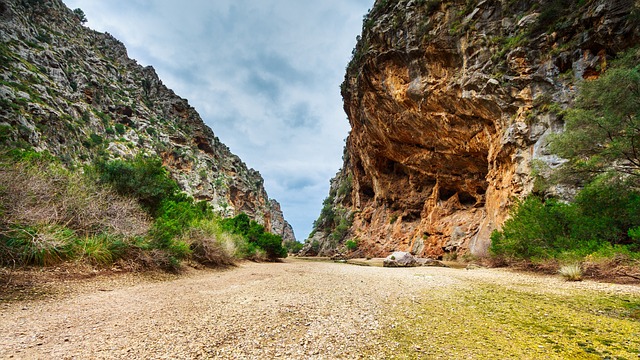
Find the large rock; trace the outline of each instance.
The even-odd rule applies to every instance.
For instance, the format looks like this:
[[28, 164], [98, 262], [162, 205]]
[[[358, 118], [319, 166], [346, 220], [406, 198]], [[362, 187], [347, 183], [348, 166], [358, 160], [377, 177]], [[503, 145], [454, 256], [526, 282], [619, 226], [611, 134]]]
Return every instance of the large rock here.
[[[408, 251], [421, 257], [439, 258], [448, 253], [486, 254], [492, 230], [501, 226], [514, 203], [533, 191], [532, 165], [534, 161], [556, 167], [562, 160], [549, 153], [547, 146], [550, 135], [563, 129], [563, 121], [554, 103], [566, 106], [572, 102], [578, 82], [598, 76], [615, 54], [640, 43], [640, 22], [630, 14], [638, 11], [638, 1], [624, 0], [577, 2], [547, 1], [542, 8], [539, 1], [508, 2], [499, 0], [451, 1], [378, 0], [365, 19], [362, 32], [342, 85], [342, 94], [351, 129], [346, 145], [343, 168], [331, 183], [330, 199], [333, 205], [328, 214], [354, 214], [347, 236], [360, 239], [359, 248], [369, 257], [383, 256], [396, 249]], [[324, 238], [313, 240], [336, 246], [332, 228], [344, 223], [333, 218], [317, 220], [323, 227]], [[557, 188], [556, 195], [570, 195], [571, 191]]]
[[415, 267], [420, 265], [416, 258], [410, 253], [406, 252], [394, 252], [385, 258], [383, 262], [383, 267]]
[[7, 148], [27, 145], [39, 150], [47, 150], [72, 166], [89, 162], [98, 155], [110, 157], [130, 157], [140, 152], [159, 156], [181, 188], [196, 199], [210, 203], [219, 214], [228, 217], [243, 212], [275, 234], [282, 235], [285, 241], [295, 240], [292, 228], [284, 218], [279, 204], [267, 196], [260, 173], [250, 168], [221, 142], [189, 103], [164, 85], [152, 67], [144, 67], [128, 57], [126, 47], [111, 35], [94, 31], [81, 25], [79, 18], [59, 0], [38, 1], [0, 0], [0, 81], [0, 147]]

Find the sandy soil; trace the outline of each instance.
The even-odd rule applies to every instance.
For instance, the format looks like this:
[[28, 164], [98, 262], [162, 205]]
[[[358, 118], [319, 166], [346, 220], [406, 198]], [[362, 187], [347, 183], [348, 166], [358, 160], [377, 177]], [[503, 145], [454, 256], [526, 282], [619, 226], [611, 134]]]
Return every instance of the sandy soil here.
[[159, 281], [143, 280], [129, 276], [100, 278], [66, 284], [64, 293], [38, 300], [9, 301], [0, 305], [0, 358], [35, 359], [87, 359], [264, 358], [324, 359], [343, 358], [378, 358], [376, 350], [386, 346], [384, 338], [380, 336], [394, 304], [421, 297], [428, 291], [467, 288], [471, 290], [478, 283], [515, 287], [533, 287], [544, 293], [581, 293], [597, 292], [640, 295], [640, 287], [590, 282], [568, 283], [559, 278], [513, 273], [505, 270], [429, 268], [394, 269], [289, 259], [282, 263], [246, 263], [226, 271], [203, 270], [179, 277], [173, 277]]

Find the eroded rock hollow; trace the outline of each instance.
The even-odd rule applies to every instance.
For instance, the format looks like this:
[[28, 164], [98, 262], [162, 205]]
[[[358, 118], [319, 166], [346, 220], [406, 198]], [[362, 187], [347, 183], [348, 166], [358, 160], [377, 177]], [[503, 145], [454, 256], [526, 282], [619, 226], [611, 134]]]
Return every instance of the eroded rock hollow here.
[[[532, 166], [539, 162], [549, 167], [557, 166], [562, 160], [547, 151], [548, 136], [563, 129], [561, 109], [571, 103], [578, 82], [597, 77], [616, 54], [638, 43], [638, 3], [630, 0], [573, 2], [556, 0], [524, 1], [431, 1], [398, 0], [376, 2], [366, 18], [342, 86], [343, 104], [352, 128], [346, 144], [343, 168], [333, 180], [329, 198], [305, 249], [309, 253], [329, 253], [345, 250], [344, 243], [350, 239], [359, 245], [353, 256], [385, 256], [393, 251], [409, 251], [420, 256], [441, 257], [448, 253], [486, 255], [491, 232], [502, 224], [515, 201], [533, 191]], [[557, 187], [551, 190], [561, 193], [568, 190]]]

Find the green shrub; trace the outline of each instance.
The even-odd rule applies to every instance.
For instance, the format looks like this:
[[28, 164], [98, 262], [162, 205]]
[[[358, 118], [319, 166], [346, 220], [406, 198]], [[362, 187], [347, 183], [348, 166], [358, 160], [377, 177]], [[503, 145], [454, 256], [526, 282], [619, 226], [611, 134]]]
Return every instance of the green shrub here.
[[[580, 210], [580, 214], [584, 220], [579, 224], [580, 232], [574, 231], [576, 237], [601, 239], [612, 244], [631, 244], [635, 241], [630, 237], [629, 230], [640, 225], [640, 192], [623, 183], [619, 177], [608, 174], [598, 177], [576, 195], [575, 204]], [[640, 241], [634, 243], [640, 246]]]
[[353, 251], [357, 250], [359, 245], [357, 240], [350, 239], [345, 242], [345, 246], [346, 246], [348, 250]]
[[142, 154], [138, 154], [133, 160], [116, 160], [108, 161], [100, 160], [95, 163], [95, 170], [100, 182], [111, 185], [119, 194], [137, 199], [144, 208], [153, 216], [158, 216], [158, 211], [163, 201], [175, 197], [179, 193], [179, 188], [175, 180], [171, 179], [167, 171], [162, 165], [161, 159], [157, 157], [152, 157], [146, 158]]
[[629, 245], [621, 245], [617, 244], [613, 245], [608, 243], [604, 243], [595, 251], [584, 258], [596, 261], [606, 259], [612, 259], [618, 257], [622, 257], [632, 259], [640, 259], [640, 252], [635, 251], [631, 250]]
[[98, 265], [110, 265], [125, 254], [128, 247], [130, 247], [120, 238], [112, 235], [104, 234], [94, 236], [89, 236], [76, 240], [73, 245], [74, 258], [87, 260], [93, 264]]
[[266, 252], [266, 256], [270, 259], [283, 258], [287, 257], [287, 251], [282, 245], [282, 239], [280, 236], [267, 232], [263, 232], [259, 237], [257, 241], [257, 246]]
[[221, 224], [223, 229], [229, 232], [242, 235], [247, 235], [249, 231], [251, 220], [246, 213], [242, 213], [232, 218], [224, 219]]
[[640, 243], [634, 237], [640, 222], [640, 194], [623, 186], [618, 186], [608, 178], [601, 177], [587, 186], [577, 195], [574, 203], [566, 204], [552, 199], [544, 202], [535, 196], [530, 196], [512, 209], [511, 218], [505, 222], [501, 231], [494, 231], [491, 236], [491, 253], [502, 257], [520, 259], [541, 259], [546, 258], [577, 259], [609, 249], [613, 246], [619, 249], [638, 251]]
[[164, 200], [159, 208], [156, 212], [157, 216], [150, 233], [159, 248], [166, 248], [171, 246], [173, 239], [181, 235], [191, 227], [192, 223], [196, 220], [201, 219], [208, 214], [202, 211], [190, 198], [176, 200]]
[[249, 257], [258, 254], [260, 250], [264, 251], [267, 258], [273, 260], [287, 256], [287, 250], [283, 247], [281, 236], [266, 232], [263, 226], [252, 220], [246, 214], [242, 213], [235, 217], [222, 220], [222, 228], [227, 231], [242, 236], [247, 240], [247, 244], [239, 250]]
[[[204, 202], [196, 202], [190, 197], [178, 191], [177, 184], [170, 177], [157, 158], [147, 159], [140, 156], [132, 160], [101, 161], [83, 173], [67, 170], [50, 154], [19, 150], [11, 150], [0, 155], [0, 264], [50, 266], [66, 261], [82, 261], [98, 266], [107, 266], [122, 258], [141, 265], [177, 269], [181, 260], [190, 258], [208, 265], [230, 264], [235, 256], [255, 258], [262, 256], [273, 258], [283, 256], [279, 237], [264, 232], [264, 228], [251, 220], [246, 215], [238, 217], [234, 227], [246, 234], [247, 238], [225, 232], [219, 219], [215, 217], [211, 206]], [[149, 218], [139, 204], [145, 204], [146, 211], [154, 217], [153, 225], [149, 228]]]
[[116, 124], [115, 125], [115, 130], [119, 135], [123, 135], [125, 132], [125, 128], [123, 124], [119, 123], [118, 123]]
[[288, 253], [293, 254], [295, 254], [302, 250], [302, 249], [304, 245], [301, 243], [297, 241], [285, 241], [284, 245]]
[[71, 249], [70, 244], [74, 237], [73, 231], [63, 227], [55, 225], [43, 225], [39, 226], [19, 226], [3, 231], [0, 237], [0, 245], [3, 263], [8, 264], [50, 266], [58, 264], [71, 256]]
[[529, 259], [535, 257], [547, 257], [553, 254], [555, 249], [568, 247], [570, 233], [570, 219], [572, 211], [571, 206], [554, 201], [549, 201], [545, 203], [537, 197], [530, 196], [516, 206], [511, 213], [511, 218], [505, 222], [501, 231], [494, 231], [491, 236], [492, 241], [490, 250], [493, 254], [510, 258], [522, 258]]

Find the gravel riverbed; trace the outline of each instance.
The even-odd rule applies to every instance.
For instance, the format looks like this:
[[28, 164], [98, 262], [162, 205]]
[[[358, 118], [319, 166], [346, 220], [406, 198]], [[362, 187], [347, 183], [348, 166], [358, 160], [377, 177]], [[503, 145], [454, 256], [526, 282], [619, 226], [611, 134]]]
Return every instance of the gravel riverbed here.
[[589, 292], [640, 295], [640, 287], [589, 282], [567, 283], [558, 278], [515, 273], [504, 270], [482, 269], [417, 268], [395, 269], [289, 259], [281, 263], [243, 263], [229, 270], [200, 270], [162, 281], [131, 280], [131, 276], [116, 276], [79, 281], [61, 294], [38, 300], [0, 303], [0, 358], [31, 359], [245, 359], [285, 358], [290, 359], [378, 358], [385, 357], [376, 349], [385, 349], [389, 345], [383, 335], [396, 305], [424, 297], [430, 291], [473, 290], [475, 284], [499, 284], [516, 288], [526, 286], [538, 288], [540, 292]]

